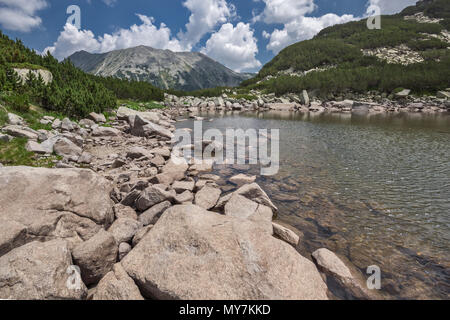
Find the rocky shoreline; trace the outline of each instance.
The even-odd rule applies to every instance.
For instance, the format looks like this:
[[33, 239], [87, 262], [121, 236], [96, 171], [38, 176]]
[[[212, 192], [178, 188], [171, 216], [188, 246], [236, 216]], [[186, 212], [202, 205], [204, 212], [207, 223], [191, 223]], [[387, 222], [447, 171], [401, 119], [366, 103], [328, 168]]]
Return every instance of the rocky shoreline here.
[[190, 112], [203, 111], [267, 111], [271, 110], [309, 112], [315, 113], [328, 112], [340, 112], [344, 113], [359, 112], [379, 113], [394, 112], [437, 113], [446, 113], [450, 112], [450, 88], [443, 91], [439, 91], [436, 96], [432, 96], [416, 97], [411, 95], [411, 90], [405, 89], [390, 95], [371, 92], [364, 94], [347, 93], [340, 96], [331, 95], [328, 100], [321, 100], [317, 98], [314, 92], [309, 92], [305, 90], [300, 95], [294, 94], [288, 94], [277, 98], [274, 94], [263, 94], [257, 91], [250, 91], [248, 96], [253, 98], [232, 98], [238, 94], [229, 90], [220, 97], [201, 97], [201, 98], [189, 96], [181, 97], [166, 94], [164, 104], [168, 107], [184, 109]]
[[[47, 157], [54, 152], [61, 157], [54, 169], [23, 167], [1, 167], [0, 175], [0, 299], [91, 299], [95, 300], [188, 299], [335, 299], [334, 289], [326, 286], [331, 282], [348, 298], [365, 299], [380, 298], [378, 294], [367, 290], [361, 272], [325, 248], [303, 257], [297, 249], [303, 240], [294, 230], [273, 221], [278, 209], [252, 177], [241, 174], [230, 179], [235, 188], [223, 190], [218, 183], [221, 177], [211, 174], [213, 163], [183, 160], [174, 151], [171, 142], [179, 109], [160, 110], [153, 112], [139, 112], [121, 106], [106, 127], [104, 115], [93, 114], [77, 123], [67, 119], [61, 120], [45, 117], [40, 121], [52, 124], [52, 131], [30, 129], [20, 117], [9, 114], [9, 124], [2, 129], [8, 139], [19, 137], [29, 138], [27, 148], [39, 157]], [[78, 269], [82, 279], [76, 277]]]

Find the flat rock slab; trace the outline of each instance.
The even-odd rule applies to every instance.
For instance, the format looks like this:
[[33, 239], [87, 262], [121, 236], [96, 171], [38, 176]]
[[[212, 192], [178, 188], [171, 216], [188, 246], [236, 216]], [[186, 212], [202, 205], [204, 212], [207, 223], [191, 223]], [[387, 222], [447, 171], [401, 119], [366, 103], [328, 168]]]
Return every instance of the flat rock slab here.
[[167, 210], [152, 229], [121, 262], [127, 273], [133, 278], [145, 297], [160, 299], [185, 299], [189, 300], [214, 299], [252, 300], [267, 299], [327, 299], [327, 288], [314, 264], [299, 254], [289, 245], [272, 237], [257, 224], [247, 220], [230, 217], [207, 211], [195, 205], [179, 205]]
[[74, 283], [79, 285], [68, 286], [69, 278], [72, 276], [70, 272], [69, 267], [73, 265], [70, 251], [65, 240], [58, 239], [43, 243], [35, 241], [13, 250], [0, 258], [0, 299], [40, 300], [43, 299], [49, 300], [60, 299], [83, 299], [87, 294], [87, 289], [79, 277]]
[[[0, 220], [13, 221], [26, 228], [26, 236], [21, 241], [29, 242], [35, 239], [70, 238], [80, 239], [80, 241], [87, 240], [98, 232], [102, 225], [109, 225], [113, 220], [112, 202], [110, 195], [112, 187], [108, 181], [90, 170], [78, 169], [55, 169], [20, 167], [5, 167], [0, 172]], [[4, 224], [0, 224], [0, 234], [8, 234], [8, 227]], [[8, 244], [0, 243], [0, 248]], [[17, 232], [22, 228], [17, 227]]]

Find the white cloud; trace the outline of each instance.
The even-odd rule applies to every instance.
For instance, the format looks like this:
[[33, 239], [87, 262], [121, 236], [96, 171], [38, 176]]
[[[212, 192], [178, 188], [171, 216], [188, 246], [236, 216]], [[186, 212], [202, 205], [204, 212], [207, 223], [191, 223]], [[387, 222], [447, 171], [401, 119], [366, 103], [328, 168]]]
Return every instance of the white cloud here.
[[[351, 21], [355, 19], [353, 15], [346, 15], [340, 16], [333, 14], [327, 14], [320, 17], [300, 17], [284, 25], [283, 30], [275, 29], [270, 36], [270, 41], [266, 48], [276, 54], [284, 48], [294, 43], [305, 40], [310, 39], [323, 29], [330, 26]], [[267, 38], [270, 35], [266, 32], [262, 35]]]
[[235, 27], [230, 23], [223, 24], [219, 30], [211, 35], [210, 39], [206, 42], [206, 46], [202, 49], [202, 53], [207, 55], [214, 59], [219, 61], [228, 67], [238, 72], [245, 70], [249, 70], [261, 67], [261, 63], [256, 58], [256, 54], [258, 53], [257, 40], [254, 36], [254, 32], [250, 27], [250, 25], [240, 22]]
[[48, 6], [47, 0], [0, 0], [0, 24], [3, 28], [14, 31], [28, 32], [42, 24], [42, 21], [40, 17], [36, 15], [37, 11], [44, 9]]
[[314, 0], [263, 0], [266, 5], [264, 10], [261, 15], [255, 17], [255, 20], [261, 20], [267, 23], [280, 23], [285, 24], [307, 14], [312, 13], [316, 9], [316, 5], [314, 4]]
[[111, 7], [114, 6], [117, 2], [117, 0], [102, 0], [106, 5]]
[[[101, 1], [107, 5], [107, 6], [112, 7], [116, 4], [118, 0], [103, 0]], [[87, 0], [87, 1], [90, 5], [92, 2], [92, 0]]]
[[180, 32], [178, 36], [187, 48], [191, 48], [201, 40], [204, 35], [214, 30], [216, 26], [220, 25], [227, 22], [229, 18], [235, 16], [235, 7], [227, 3], [226, 0], [187, 0], [182, 4], [192, 12], [186, 25], [186, 32]]
[[142, 23], [133, 25], [128, 29], [122, 29], [112, 34], [105, 34], [101, 37], [96, 38], [92, 31], [88, 30], [79, 30], [74, 26], [70, 24], [66, 24], [54, 45], [45, 49], [44, 52], [50, 51], [56, 58], [61, 59], [65, 58], [78, 51], [83, 50], [95, 53], [100, 53], [142, 45], [150, 46], [154, 48], [163, 49], [168, 49], [174, 51], [181, 51], [185, 50], [177, 39], [172, 38], [170, 29], [162, 23], [159, 28], [153, 24], [153, 18], [142, 15], [137, 15]]
[[394, 14], [399, 12], [403, 10], [405, 8], [409, 6], [414, 5], [416, 4], [417, 0], [369, 0], [367, 4], [368, 6], [371, 5], [376, 5], [380, 7], [381, 9], [381, 13], [386, 15], [390, 14]]
[[269, 39], [269, 43], [266, 48], [276, 54], [284, 48], [294, 43], [312, 38], [324, 28], [331, 26], [335, 24], [344, 23], [355, 19], [353, 15], [346, 15], [340, 16], [331, 13], [318, 17], [307, 17], [306, 15], [311, 14], [317, 7], [313, 0], [263, 0], [266, 5], [263, 11], [260, 15], [255, 17], [254, 21], [262, 21], [268, 24], [273, 23], [284, 24], [282, 29], [277, 28], [271, 33], [264, 31], [262, 35], [264, 38]]

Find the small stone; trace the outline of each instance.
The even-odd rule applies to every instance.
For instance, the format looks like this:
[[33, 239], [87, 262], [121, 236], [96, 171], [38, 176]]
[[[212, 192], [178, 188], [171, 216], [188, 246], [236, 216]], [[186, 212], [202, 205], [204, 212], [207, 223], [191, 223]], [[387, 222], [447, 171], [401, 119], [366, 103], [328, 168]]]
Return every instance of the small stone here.
[[143, 225], [144, 226], [153, 225], [157, 222], [159, 218], [167, 209], [171, 207], [171, 202], [167, 201], [163, 202], [155, 205], [140, 215], [138, 219]]
[[274, 235], [275, 236], [280, 239], [288, 243], [294, 247], [298, 245], [300, 239], [299, 236], [292, 231], [287, 228], [276, 223], [272, 223]]
[[89, 118], [97, 123], [105, 123], [106, 121], [106, 117], [102, 114], [100, 114], [93, 112], [89, 114]]
[[9, 113], [7, 114], [8, 122], [9, 124], [14, 125], [23, 125], [24, 123], [24, 122], [23, 118], [13, 113]]
[[28, 141], [25, 147], [25, 148], [27, 151], [39, 154], [46, 154], [47, 152], [40, 144], [34, 141], [30, 140], [31, 141]]
[[137, 214], [136, 214], [135, 210], [128, 206], [124, 206], [123, 204], [116, 204], [113, 208], [115, 216], [116, 219], [125, 218], [127, 218], [137, 220], [138, 218]]
[[90, 153], [86, 152], [83, 152], [79, 158], [77, 162], [81, 164], [90, 164], [92, 162], [93, 158], [93, 157]]
[[131, 245], [125, 242], [124, 242], [119, 245], [119, 261], [123, 259], [132, 249]]
[[187, 190], [192, 192], [193, 191], [195, 186], [195, 182], [193, 181], [175, 181], [172, 186], [172, 187], [177, 193], [181, 193]]
[[256, 181], [256, 176], [248, 176], [244, 174], [241, 174], [234, 176], [231, 178], [230, 177], [230, 182], [237, 185], [239, 187], [240, 187], [246, 184], [250, 184]]
[[142, 227], [141, 223], [133, 219], [127, 218], [121, 218], [116, 220], [113, 224], [108, 230], [114, 237], [117, 243], [127, 242], [131, 241], [134, 236], [138, 230]]

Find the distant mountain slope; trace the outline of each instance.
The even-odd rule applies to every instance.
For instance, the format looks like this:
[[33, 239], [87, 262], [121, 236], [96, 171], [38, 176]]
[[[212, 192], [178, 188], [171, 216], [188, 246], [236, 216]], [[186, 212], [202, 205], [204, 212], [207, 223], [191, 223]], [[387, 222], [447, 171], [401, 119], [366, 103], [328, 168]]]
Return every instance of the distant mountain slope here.
[[101, 54], [91, 54], [85, 51], [78, 52], [69, 57], [73, 64], [84, 71], [95, 75], [104, 76], [111, 76], [125, 79], [129, 79], [149, 82], [159, 88], [166, 89], [186, 90], [186, 91], [217, 87], [220, 86], [238, 86], [242, 81], [250, 78], [251, 74], [240, 74], [229, 69], [201, 53], [187, 52], [175, 53], [169, 50], [161, 50], [143, 46], [109, 52]]
[[311, 40], [299, 42], [284, 49], [271, 61], [264, 66], [256, 77], [242, 83], [243, 87], [267, 90], [279, 94], [312, 90], [324, 96], [347, 91], [363, 92], [373, 90], [389, 93], [401, 87], [409, 88], [416, 92], [431, 93], [450, 86], [450, 31], [450, 0], [427, 0], [418, 2], [416, 6], [407, 7], [401, 14], [381, 17], [381, 29], [368, 30], [366, 19], [333, 26], [323, 30]]

